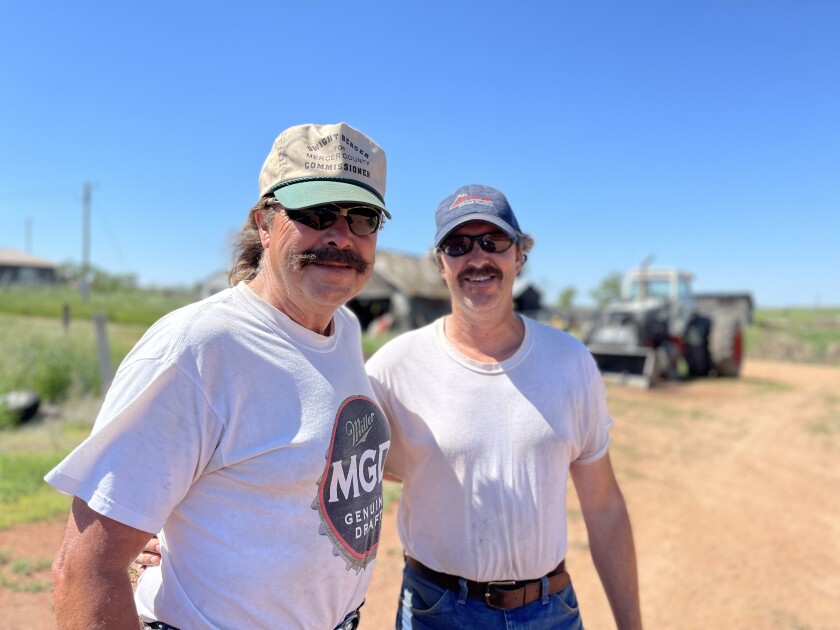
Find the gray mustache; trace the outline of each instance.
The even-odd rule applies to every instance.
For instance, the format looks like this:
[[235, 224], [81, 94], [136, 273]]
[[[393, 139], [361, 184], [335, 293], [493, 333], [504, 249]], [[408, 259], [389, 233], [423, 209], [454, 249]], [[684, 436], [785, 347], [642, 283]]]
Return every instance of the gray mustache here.
[[292, 257], [292, 268], [298, 271], [307, 265], [317, 263], [336, 263], [348, 266], [360, 273], [366, 273], [371, 264], [361, 257], [355, 250], [347, 249], [340, 249], [333, 247], [320, 247]]

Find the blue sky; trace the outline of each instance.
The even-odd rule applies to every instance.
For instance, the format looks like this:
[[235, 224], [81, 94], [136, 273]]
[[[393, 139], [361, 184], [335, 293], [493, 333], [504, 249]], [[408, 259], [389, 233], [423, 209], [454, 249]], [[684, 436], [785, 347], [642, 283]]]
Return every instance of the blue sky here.
[[0, 3], [0, 244], [58, 261], [82, 259], [82, 185], [93, 181], [91, 262], [114, 273], [136, 273], [143, 284], [189, 285], [229, 265], [230, 240], [257, 196], [258, 172], [276, 134], [295, 123], [346, 121], [378, 141], [388, 156], [387, 202], [394, 218], [379, 235], [379, 248], [422, 254], [432, 242], [436, 204], [461, 184], [484, 183], [505, 191], [524, 229], [537, 239], [525, 272], [552, 303], [563, 288], [573, 286], [582, 305], [604, 277], [654, 256], [654, 266], [676, 266], [696, 273], [696, 291], [751, 291], [759, 306], [840, 306], [840, 1], [803, 0], [424, 2], [44, 2], [33, 0]]

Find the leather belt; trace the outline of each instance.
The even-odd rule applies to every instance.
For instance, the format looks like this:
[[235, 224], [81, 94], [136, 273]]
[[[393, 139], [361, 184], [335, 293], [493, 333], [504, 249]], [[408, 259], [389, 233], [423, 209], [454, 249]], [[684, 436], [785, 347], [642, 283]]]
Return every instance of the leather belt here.
[[[538, 600], [542, 597], [541, 578], [537, 580], [476, 582], [466, 579], [467, 593], [469, 597], [483, 600], [489, 608], [504, 610], [520, 607]], [[455, 592], [461, 592], [460, 577], [435, 571], [409, 556], [405, 556], [405, 561], [408, 566], [419, 575], [439, 586]], [[548, 595], [558, 593], [567, 587], [570, 582], [570, 576], [565, 570], [565, 563], [563, 560], [557, 567], [546, 575], [548, 579]]]

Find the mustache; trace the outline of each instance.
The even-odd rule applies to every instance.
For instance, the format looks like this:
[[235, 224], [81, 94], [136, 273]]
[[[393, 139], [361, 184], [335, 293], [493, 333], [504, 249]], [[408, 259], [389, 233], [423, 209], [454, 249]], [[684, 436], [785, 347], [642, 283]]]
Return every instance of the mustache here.
[[298, 271], [310, 264], [321, 263], [337, 263], [350, 267], [360, 273], [366, 273], [372, 264], [363, 259], [355, 250], [349, 249], [341, 249], [326, 246], [309, 250], [303, 253], [291, 256], [291, 265], [293, 270]]
[[486, 263], [480, 267], [467, 267], [458, 274], [457, 278], [459, 281], [464, 280], [473, 276], [477, 276], [489, 274], [494, 274], [500, 277], [504, 275], [499, 268], [489, 263]]

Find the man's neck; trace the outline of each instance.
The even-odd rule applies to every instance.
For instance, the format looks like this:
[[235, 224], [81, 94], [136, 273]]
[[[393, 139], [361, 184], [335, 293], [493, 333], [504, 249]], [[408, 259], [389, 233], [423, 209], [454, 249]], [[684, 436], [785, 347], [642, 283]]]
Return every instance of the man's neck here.
[[321, 335], [329, 336], [333, 330], [331, 325], [335, 309], [315, 308], [300, 308], [282, 289], [277, 283], [271, 281], [266, 274], [260, 273], [255, 278], [248, 282], [248, 287], [261, 299], [283, 313], [298, 324]]
[[463, 354], [474, 360], [485, 362], [500, 362], [512, 356], [519, 348], [524, 338], [525, 328], [521, 318], [511, 310], [499, 315], [483, 314], [477, 317], [469, 315], [455, 308], [452, 313], [444, 321], [444, 333], [451, 344]]

